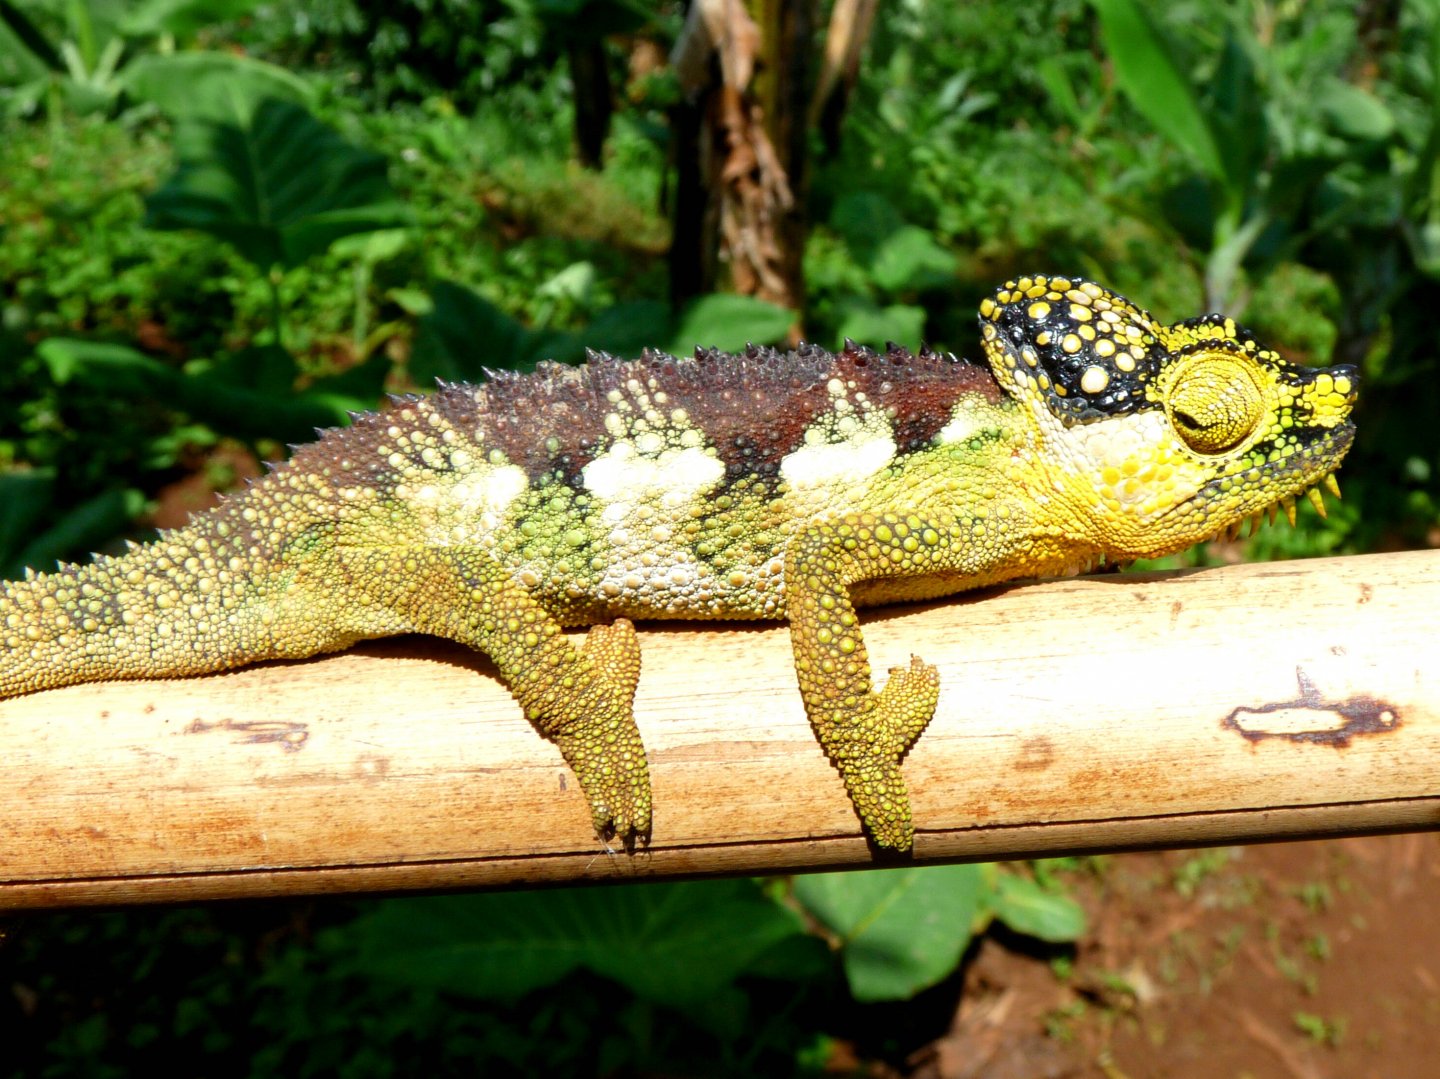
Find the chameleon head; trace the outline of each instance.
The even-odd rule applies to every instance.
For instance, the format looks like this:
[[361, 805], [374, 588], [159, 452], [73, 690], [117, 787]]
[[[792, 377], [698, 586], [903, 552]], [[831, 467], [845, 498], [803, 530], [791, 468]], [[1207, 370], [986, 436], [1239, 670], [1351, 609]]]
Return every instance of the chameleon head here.
[[1293, 498], [1324, 480], [1338, 493], [1331, 477], [1354, 438], [1351, 415], [1359, 380], [1352, 366], [1312, 369], [1289, 364], [1229, 318], [1215, 315], [1165, 326], [1122, 297], [1081, 279], [1036, 275], [1008, 282], [981, 305], [981, 339], [996, 377], [1026, 416], [1041, 460], [1049, 465], [1051, 489], [1042, 495], [1110, 556], [1121, 560], [1170, 553], [1223, 532], [1278, 503], [1293, 511]]

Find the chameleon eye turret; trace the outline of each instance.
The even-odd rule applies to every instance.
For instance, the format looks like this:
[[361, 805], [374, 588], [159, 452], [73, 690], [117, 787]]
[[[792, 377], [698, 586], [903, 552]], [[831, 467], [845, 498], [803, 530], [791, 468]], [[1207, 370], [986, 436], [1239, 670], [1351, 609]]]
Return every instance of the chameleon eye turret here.
[[1213, 455], [1232, 450], [1259, 431], [1266, 411], [1266, 393], [1255, 360], [1239, 349], [1223, 349], [1208, 345], [1178, 361], [1163, 397], [1167, 414], [1182, 440], [1198, 454]]
[[[949, 594], [1013, 578], [1072, 572], [1096, 561], [1176, 552], [1308, 490], [1332, 478], [1353, 438], [1354, 369], [1311, 370], [1288, 363], [1222, 315], [1166, 325], [1126, 299], [1081, 278], [1033, 275], [1008, 282], [980, 307], [985, 366], [938, 352], [751, 348], [735, 356], [704, 349], [688, 359], [648, 351], [632, 363], [597, 354], [575, 369], [553, 364], [404, 399], [321, 438], [213, 510], [133, 551], [0, 587], [0, 698], [84, 681], [180, 676], [340, 649], [364, 638], [417, 631], [455, 639], [489, 655], [537, 731], [557, 744], [579, 779], [596, 832], [634, 844], [664, 833], [664, 806], [652, 817], [648, 767], [633, 709], [641, 652], [631, 618], [786, 619], [790, 627], [800, 698], [869, 838], [879, 847], [908, 850], [915, 835], [900, 762], [932, 716], [942, 692], [935, 668], [916, 657], [875, 686], [856, 607]], [[592, 627], [578, 647], [560, 630], [575, 624]]]

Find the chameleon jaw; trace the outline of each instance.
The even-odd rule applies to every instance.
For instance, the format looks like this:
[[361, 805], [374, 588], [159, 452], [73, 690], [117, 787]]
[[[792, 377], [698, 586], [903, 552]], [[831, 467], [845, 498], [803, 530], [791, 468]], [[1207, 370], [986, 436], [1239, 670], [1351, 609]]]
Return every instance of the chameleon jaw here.
[[[1212, 533], [1212, 538], [1234, 540], [1247, 520], [1251, 522], [1249, 535], [1254, 535], [1262, 518], [1267, 516], [1272, 523], [1281, 511], [1293, 527], [1296, 521], [1296, 499], [1306, 497], [1323, 518], [1327, 514], [1319, 488], [1321, 484], [1338, 499], [1340, 495], [1339, 485], [1333, 474], [1353, 442], [1355, 431], [1353, 424], [1345, 423], [1327, 431], [1303, 450], [1280, 462], [1263, 464], [1233, 475], [1220, 477], [1207, 483], [1190, 499], [1172, 508], [1161, 518], [1172, 518], [1175, 514], [1194, 510], [1197, 505], [1225, 498], [1226, 489], [1253, 487], [1258, 493], [1277, 487], [1289, 488], [1283, 495], [1267, 499], [1251, 509], [1226, 511], [1219, 515], [1231, 521]], [[1292, 486], [1291, 477], [1300, 474], [1301, 482]], [[1325, 467], [1316, 467], [1316, 462], [1324, 461]]]

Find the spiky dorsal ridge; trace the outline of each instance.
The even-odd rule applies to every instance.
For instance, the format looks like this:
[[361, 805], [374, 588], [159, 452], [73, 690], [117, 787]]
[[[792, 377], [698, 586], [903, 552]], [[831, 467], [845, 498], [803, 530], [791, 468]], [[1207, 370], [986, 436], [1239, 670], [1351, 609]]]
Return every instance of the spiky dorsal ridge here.
[[[316, 443], [299, 448], [283, 470], [344, 470], [352, 482], [383, 486], [393, 481], [396, 459], [431, 468], [421, 442], [427, 433], [450, 430], [487, 457], [521, 466], [531, 478], [554, 471], [571, 480], [614, 439], [617, 426], [696, 427], [724, 461], [732, 478], [748, 472], [773, 475], [784, 456], [800, 444], [809, 425], [834, 406], [837, 394], [848, 396], [865, 408], [884, 411], [902, 448], [922, 444], [946, 423], [955, 398], [968, 391], [996, 400], [1001, 392], [987, 368], [926, 348], [917, 354], [892, 343], [883, 354], [848, 342], [838, 353], [805, 342], [787, 351], [752, 344], [735, 354], [702, 347], [686, 358], [647, 348], [635, 361], [592, 350], [581, 366], [542, 361], [531, 372], [487, 371], [488, 380], [479, 384], [441, 382], [433, 395], [394, 395], [380, 411], [358, 415], [350, 428], [326, 430]], [[413, 427], [421, 439], [407, 439], [406, 430]]]

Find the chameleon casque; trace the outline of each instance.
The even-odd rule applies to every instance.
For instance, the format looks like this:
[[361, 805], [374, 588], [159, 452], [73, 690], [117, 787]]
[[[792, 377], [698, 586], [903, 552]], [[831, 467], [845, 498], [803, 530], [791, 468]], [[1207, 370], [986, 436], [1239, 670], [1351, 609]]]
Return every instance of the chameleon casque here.
[[[986, 367], [934, 352], [751, 348], [735, 356], [700, 349], [692, 359], [647, 352], [631, 363], [596, 354], [581, 368], [545, 363], [531, 375], [496, 374], [485, 385], [451, 384], [328, 432], [218, 507], [130, 552], [6, 584], [0, 594], [0, 697], [92, 680], [181, 676], [341, 649], [363, 639], [415, 631], [454, 639], [489, 655], [535, 728], [557, 744], [587, 794], [597, 832], [631, 843], [649, 838], [652, 812], [646, 757], [632, 711], [641, 658], [631, 618], [788, 619], [801, 694], [811, 722], [874, 844], [908, 850], [914, 833], [900, 762], [934, 713], [940, 688], [934, 668], [915, 657], [875, 689], [855, 607], [946, 595], [999, 581], [1175, 552], [1263, 513], [1327, 483], [1353, 440], [1354, 368], [1305, 369], [1284, 361], [1229, 318], [1214, 315], [1169, 326], [1088, 280], [1034, 275], [1007, 282], [979, 310]], [[578, 648], [561, 631], [577, 624], [592, 627]]]

